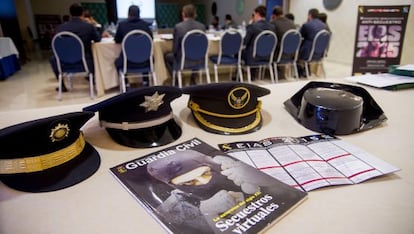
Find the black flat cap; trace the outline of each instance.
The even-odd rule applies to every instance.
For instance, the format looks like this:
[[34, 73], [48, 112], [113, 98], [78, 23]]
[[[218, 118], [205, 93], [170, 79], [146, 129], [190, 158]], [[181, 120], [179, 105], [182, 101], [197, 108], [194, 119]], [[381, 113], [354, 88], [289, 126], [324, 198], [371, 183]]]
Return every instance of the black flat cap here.
[[107, 131], [113, 140], [118, 143], [129, 147], [140, 148], [147, 148], [161, 146], [174, 141], [180, 137], [182, 132], [181, 127], [175, 122], [170, 104], [175, 99], [181, 96], [183, 92], [178, 88], [167, 86], [153, 86], [133, 90], [118, 95], [91, 106], [85, 107], [84, 111], [98, 111], [101, 126], [105, 127]]
[[45, 192], [59, 190], [76, 184], [86, 179], [95, 173], [99, 167], [100, 163], [100, 158], [98, 153], [90, 144], [85, 141], [82, 131], [79, 130], [90, 118], [94, 116], [94, 112], [74, 112], [61, 115], [53, 116], [26, 122], [4, 128], [0, 130], [0, 180], [9, 187], [19, 190], [29, 192]]
[[333, 135], [346, 135], [370, 129], [379, 125], [386, 121], [387, 119], [383, 111], [368, 92], [362, 87], [336, 83], [326, 82], [310, 82], [301, 89], [289, 99], [284, 102], [286, 110], [300, 123], [305, 127], [311, 130], [322, 133]]
[[203, 85], [191, 86], [183, 88], [183, 93], [190, 95], [188, 106], [192, 111], [193, 116], [200, 127], [205, 130], [212, 133], [229, 135], [238, 134], [244, 134], [256, 131], [261, 128], [262, 124], [261, 107], [261, 101], [258, 100], [259, 97], [269, 94], [271, 90], [251, 84], [234, 82], [228, 83], [216, 83]]

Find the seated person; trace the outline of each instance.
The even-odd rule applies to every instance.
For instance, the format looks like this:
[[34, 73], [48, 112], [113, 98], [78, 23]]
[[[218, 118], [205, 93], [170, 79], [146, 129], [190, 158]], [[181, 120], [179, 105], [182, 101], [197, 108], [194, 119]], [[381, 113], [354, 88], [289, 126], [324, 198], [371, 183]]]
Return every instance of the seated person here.
[[[149, 34], [152, 39], [153, 35], [149, 27], [149, 24], [140, 18], [140, 11], [139, 7], [135, 5], [131, 5], [128, 10], [128, 19], [124, 21], [119, 23], [114, 39], [116, 43], [122, 43], [124, 38], [130, 31], [135, 30], [142, 30]], [[124, 62], [122, 53], [122, 51], [120, 55], [115, 61], [115, 65], [118, 70], [123, 67]], [[141, 68], [149, 66], [149, 61], [141, 64], [137, 64], [129, 63], [127, 64], [129, 68]], [[145, 75], [143, 79], [143, 86], [148, 86], [148, 76]], [[126, 78], [126, 84], [128, 88], [128, 82]]]
[[[300, 32], [302, 36], [303, 40], [301, 46], [299, 50], [298, 60], [306, 60], [309, 58], [313, 42], [314, 39], [317, 33], [322, 30], [327, 28], [326, 24], [321, 21], [318, 17], [319, 13], [318, 9], [313, 8], [308, 11], [308, 17], [307, 22], [302, 25], [300, 29]], [[305, 77], [305, 68], [298, 64], [298, 68], [299, 76], [301, 77]]]
[[[165, 55], [165, 59], [168, 70], [172, 73], [174, 66], [177, 66], [181, 60], [181, 45], [184, 35], [188, 32], [196, 29], [200, 30], [205, 31], [205, 25], [195, 20], [196, 16], [196, 10], [193, 4], [187, 4], [182, 9], [182, 13], [183, 21], [175, 25], [173, 36], [173, 51]], [[191, 83], [195, 85], [195, 78], [193, 73], [191, 79]]]
[[318, 32], [324, 29], [327, 29], [326, 24], [325, 24], [318, 18], [319, 12], [318, 10], [313, 8], [309, 10], [308, 15], [308, 21], [300, 27], [300, 32], [303, 38], [303, 39], [299, 53], [299, 57], [298, 55], [299, 60], [305, 60], [309, 58], [312, 45], [313, 41], [315, 37]]
[[[93, 25], [87, 23], [81, 19], [83, 13], [83, 9], [81, 5], [77, 3], [75, 3], [70, 6], [70, 10], [71, 18], [69, 21], [62, 24], [57, 27], [57, 33], [61, 32], [66, 31], [72, 32], [79, 36], [83, 43], [85, 52], [85, 56], [88, 67], [90, 72], [94, 74], [93, 56], [92, 58], [91, 43], [92, 41], [97, 42], [101, 41], [101, 36]], [[58, 79], [58, 71], [56, 59], [53, 55], [50, 59], [50, 63], [57, 79]], [[67, 92], [66, 86], [62, 83], [62, 90]]]
[[[276, 61], [279, 54], [283, 36], [287, 31], [292, 29], [296, 29], [296, 27], [293, 22], [293, 21], [287, 18], [283, 15], [283, 11], [282, 7], [278, 6], [274, 6], [272, 13], [271, 20], [270, 22], [274, 25], [275, 29], [275, 32], [278, 39], [278, 41], [275, 52], [274, 57], [274, 61]], [[282, 79], [285, 78], [285, 67], [283, 66], [278, 69], [279, 75], [278, 73], [278, 77]], [[292, 54], [287, 55], [284, 54], [282, 58], [289, 59], [290, 59], [295, 56]]]
[[237, 28], [237, 26], [233, 20], [232, 21], [232, 16], [230, 14], [226, 14], [225, 17], [225, 23], [222, 28], [222, 29], [227, 30], [225, 29]]
[[98, 28], [102, 27], [101, 26], [94, 18], [89, 10], [85, 9], [83, 12], [82, 18], [85, 22], [89, 23]]
[[252, 56], [253, 54], [254, 41], [257, 36], [263, 31], [265, 30], [269, 30], [274, 31], [274, 26], [270, 23], [266, 21], [266, 8], [264, 5], [260, 5], [254, 9], [253, 18], [253, 23], [248, 25], [247, 26], [246, 31], [246, 35], [244, 39], [243, 43], [245, 47], [243, 51], [242, 52], [242, 59], [248, 64], [252, 63], [254, 60]]
[[213, 20], [210, 26], [210, 29], [212, 29], [216, 31], [220, 30], [219, 21], [219, 17], [215, 15], [214, 17], [213, 15]]

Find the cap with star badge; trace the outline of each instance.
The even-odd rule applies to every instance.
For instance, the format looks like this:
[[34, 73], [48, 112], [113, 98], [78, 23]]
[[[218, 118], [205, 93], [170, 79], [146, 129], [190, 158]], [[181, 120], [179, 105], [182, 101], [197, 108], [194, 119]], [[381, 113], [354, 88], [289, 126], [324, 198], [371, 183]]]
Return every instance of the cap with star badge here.
[[153, 86], [133, 90], [126, 92], [105, 100], [99, 103], [84, 108], [85, 111], [92, 111], [99, 112], [99, 118], [101, 126], [105, 128], [113, 140], [118, 143], [129, 147], [140, 148], [145, 148], [161, 146], [172, 142], [180, 137], [182, 132], [181, 127], [175, 122], [172, 110], [170, 104], [173, 100], [181, 96], [182, 92], [179, 88], [168, 86]]
[[270, 90], [252, 84], [232, 82], [227, 83], [218, 83], [185, 87], [182, 92], [190, 95], [188, 106], [191, 110], [195, 120], [201, 128], [209, 132], [228, 135], [249, 133], [260, 129], [262, 125], [261, 106], [261, 101], [257, 98], [270, 94]]
[[95, 173], [99, 167], [100, 163], [100, 157], [98, 153], [90, 144], [86, 142], [82, 132], [80, 129], [90, 118], [94, 116], [94, 112], [74, 112], [30, 121], [11, 126], [0, 130], [0, 180], [6, 185], [17, 190], [29, 192], [45, 192], [59, 190], [76, 184], [86, 179]]

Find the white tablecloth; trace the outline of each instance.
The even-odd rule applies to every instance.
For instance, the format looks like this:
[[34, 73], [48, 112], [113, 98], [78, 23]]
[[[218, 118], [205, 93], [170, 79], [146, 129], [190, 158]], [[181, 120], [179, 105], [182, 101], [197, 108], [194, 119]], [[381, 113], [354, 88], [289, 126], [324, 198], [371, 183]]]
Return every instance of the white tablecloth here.
[[19, 54], [17, 49], [11, 38], [7, 37], [0, 37], [0, 59], [11, 55], [15, 55], [19, 58]]
[[[414, 111], [413, 105], [407, 104], [407, 100], [414, 100], [414, 90], [403, 90], [396, 92], [366, 88], [388, 116], [388, 121], [381, 126], [364, 132], [340, 137], [345, 141], [354, 145], [400, 168], [401, 171], [354, 185], [334, 186], [311, 191], [307, 200], [269, 229], [266, 233], [311, 233], [326, 234], [373, 233], [378, 234], [401, 233], [414, 233], [414, 150], [412, 136], [414, 129], [412, 122]], [[16, 191], [5, 186], [0, 181], [0, 233], [5, 234], [28, 233], [58, 233], [62, 234], [85, 233], [125, 233], [164, 233], [162, 228], [121, 185], [109, 172], [109, 168], [124, 162], [162, 149], [161, 147], [152, 149], [139, 149], [124, 147], [113, 142], [104, 129], [100, 128], [97, 115], [83, 127], [86, 138], [99, 152], [102, 160], [100, 168], [93, 176], [79, 184], [60, 191], [34, 194]], [[271, 94], [260, 98], [263, 102], [263, 127], [259, 131], [245, 135], [226, 136], [207, 133], [198, 127], [186, 105], [189, 97], [184, 95], [172, 103], [175, 116], [182, 126], [183, 134], [179, 139], [166, 147], [197, 137], [214, 146], [220, 143], [251, 140], [255, 141], [274, 136], [291, 136], [295, 137], [314, 134], [294, 120], [284, 108], [283, 102], [305, 85], [306, 81], [274, 84], [265, 86], [271, 90]], [[79, 105], [5, 112], [0, 112], [0, 128], [24, 121], [47, 116], [81, 110], [85, 105]]]
[[[95, 77], [97, 96], [103, 96], [106, 90], [116, 87], [119, 85], [118, 75], [115, 67], [114, 62], [121, 52], [121, 45], [115, 43], [110, 39], [105, 39], [104, 41], [92, 44], [93, 58], [94, 56]], [[160, 36], [154, 39], [153, 51], [154, 55], [154, 65], [158, 83], [158, 85], [170, 85], [170, 76], [165, 64], [164, 58], [164, 54], [172, 51], [172, 40], [165, 40], [160, 38]], [[218, 53], [219, 45], [217, 38], [209, 37], [209, 47], [208, 51], [209, 55], [216, 54]]]

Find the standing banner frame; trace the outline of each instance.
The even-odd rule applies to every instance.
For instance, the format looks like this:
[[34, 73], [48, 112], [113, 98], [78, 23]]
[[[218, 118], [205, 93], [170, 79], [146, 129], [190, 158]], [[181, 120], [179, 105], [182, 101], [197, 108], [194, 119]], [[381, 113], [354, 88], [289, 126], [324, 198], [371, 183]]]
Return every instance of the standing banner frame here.
[[410, 5], [394, 5], [392, 6], [358, 6], [358, 13], [353, 64], [352, 74], [354, 75], [371, 73], [372, 74], [387, 72], [390, 65], [399, 65], [400, 62], [408, 16], [410, 9]]

